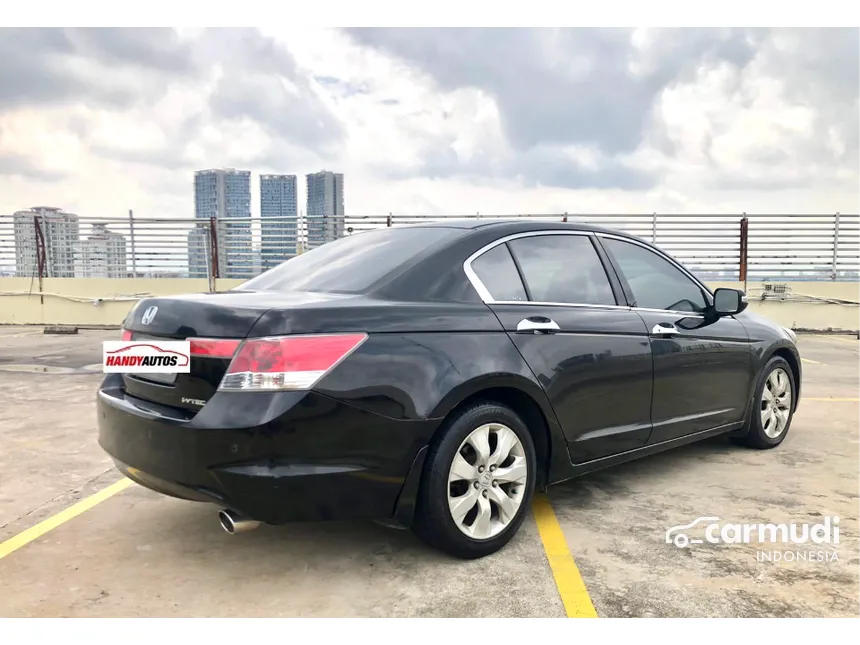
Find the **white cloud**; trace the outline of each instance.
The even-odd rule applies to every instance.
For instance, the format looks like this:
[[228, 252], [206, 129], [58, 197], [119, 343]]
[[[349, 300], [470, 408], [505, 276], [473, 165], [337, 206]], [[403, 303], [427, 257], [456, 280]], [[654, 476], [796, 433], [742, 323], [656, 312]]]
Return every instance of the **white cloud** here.
[[[858, 189], [856, 123], [845, 125], [846, 115], [857, 120], [857, 83], [827, 96], [828, 104], [809, 100], [802, 75], [826, 67], [856, 69], [857, 61], [810, 55], [797, 33], [741, 37], [697, 33], [671, 42], [642, 29], [624, 38], [554, 32], [536, 34], [534, 47], [499, 46], [488, 53], [480, 32], [460, 42], [444, 34], [410, 34], [413, 43], [395, 42], [376, 47], [373, 35], [356, 39], [338, 31], [290, 27], [238, 33], [183, 30], [151, 49], [143, 37], [125, 51], [121, 39], [74, 35], [78, 53], [70, 55], [61, 47], [41, 63], [27, 60], [26, 77], [0, 73], [7, 90], [0, 94], [0, 214], [38, 204], [53, 204], [88, 216], [121, 217], [132, 207], [139, 216], [193, 216], [192, 170], [223, 166], [302, 175], [324, 167], [344, 173], [348, 214], [500, 214], [522, 212], [828, 212], [856, 210]], [[66, 89], [55, 87], [58, 72], [67, 75]], [[529, 144], [531, 131], [544, 141]], [[38, 84], [55, 82], [51, 93]]]

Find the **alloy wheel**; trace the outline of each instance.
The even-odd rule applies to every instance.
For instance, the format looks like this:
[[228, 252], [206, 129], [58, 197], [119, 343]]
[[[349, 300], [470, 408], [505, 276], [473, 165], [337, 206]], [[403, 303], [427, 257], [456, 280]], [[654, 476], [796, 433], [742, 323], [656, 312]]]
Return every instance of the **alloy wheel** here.
[[524, 448], [518, 436], [511, 428], [499, 423], [487, 423], [473, 430], [462, 442], [451, 464], [448, 477], [448, 503], [451, 516], [461, 532], [474, 539], [483, 540], [496, 536], [516, 518], [524, 497], [528, 472], [528, 466]]
[[790, 415], [792, 400], [792, 391], [790, 378], [784, 369], [778, 368], [770, 373], [763, 389], [760, 405], [761, 422], [763, 431], [769, 438], [774, 439], [780, 436], [787, 426]]

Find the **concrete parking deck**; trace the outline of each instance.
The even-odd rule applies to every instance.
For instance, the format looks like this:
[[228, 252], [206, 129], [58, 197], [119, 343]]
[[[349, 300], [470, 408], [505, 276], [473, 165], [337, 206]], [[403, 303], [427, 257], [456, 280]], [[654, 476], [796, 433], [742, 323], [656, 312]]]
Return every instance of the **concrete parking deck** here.
[[[96, 443], [94, 397], [100, 377], [101, 340], [116, 337], [116, 332], [84, 331], [75, 336], [45, 336], [36, 328], [0, 327], [0, 429], [4, 447], [0, 455], [0, 616], [563, 616], [571, 613], [561, 600], [575, 583], [576, 567], [558, 567], [558, 540], [548, 546], [545, 528], [529, 518], [508, 549], [473, 563], [452, 560], [424, 547], [411, 534], [364, 522], [267, 526], [246, 535], [229, 536], [219, 528], [214, 507], [165, 498], [133, 484], [73, 517], [60, 516], [48, 531], [3, 557], [3, 544], [69, 508], [121, 479]], [[846, 337], [801, 336], [805, 375], [802, 403], [786, 441], [774, 451], [753, 451], [718, 438], [586, 476], [550, 489], [548, 499], [599, 616], [856, 616], [858, 612], [858, 340]], [[666, 529], [707, 515], [723, 522], [814, 522], [829, 514], [840, 517], [836, 562], [759, 562], [756, 544], [694, 544], [684, 550], [665, 542]], [[810, 547], [789, 545], [770, 548], [808, 551]], [[487, 596], [488, 586], [506, 591]]]

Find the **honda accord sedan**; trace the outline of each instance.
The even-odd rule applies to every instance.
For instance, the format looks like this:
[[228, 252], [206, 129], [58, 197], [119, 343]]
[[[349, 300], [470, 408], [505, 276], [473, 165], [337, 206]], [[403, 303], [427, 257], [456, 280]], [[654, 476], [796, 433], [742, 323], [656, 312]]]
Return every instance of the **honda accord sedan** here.
[[227, 292], [144, 298], [124, 320], [124, 339], [157, 341], [188, 340], [192, 351], [189, 374], [106, 374], [98, 393], [99, 443], [128, 478], [161, 494], [219, 505], [220, 524], [230, 533], [292, 521], [373, 519], [410, 528], [427, 544], [460, 558], [477, 558], [498, 551], [515, 535], [525, 518], [534, 492], [582, 474], [724, 433], [755, 449], [775, 448], [786, 438], [800, 395], [801, 363], [793, 332], [747, 311], [745, 293], [723, 287], [713, 291], [665, 252], [633, 236], [584, 224], [512, 220], [454, 220], [369, 231], [340, 239], [297, 256]]

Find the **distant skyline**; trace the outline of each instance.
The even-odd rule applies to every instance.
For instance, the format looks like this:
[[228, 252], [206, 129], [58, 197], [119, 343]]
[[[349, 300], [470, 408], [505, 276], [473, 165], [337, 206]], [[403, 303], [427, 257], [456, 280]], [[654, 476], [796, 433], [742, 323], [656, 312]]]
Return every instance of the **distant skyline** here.
[[[130, 207], [141, 217], [193, 217], [188, 188], [195, 169], [214, 167], [252, 168], [251, 186], [267, 173], [307, 174], [330, 167], [349, 176], [348, 214], [456, 214], [660, 212], [857, 212], [860, 71], [858, 29], [676, 29], [672, 30], [576, 29], [313, 29], [297, 25], [273, 29], [0, 29], [0, 213], [7, 214], [34, 204], [54, 204], [89, 217], [122, 217]], [[259, 213], [259, 193], [252, 189], [251, 213]], [[298, 208], [305, 203], [303, 182], [299, 182]]]

